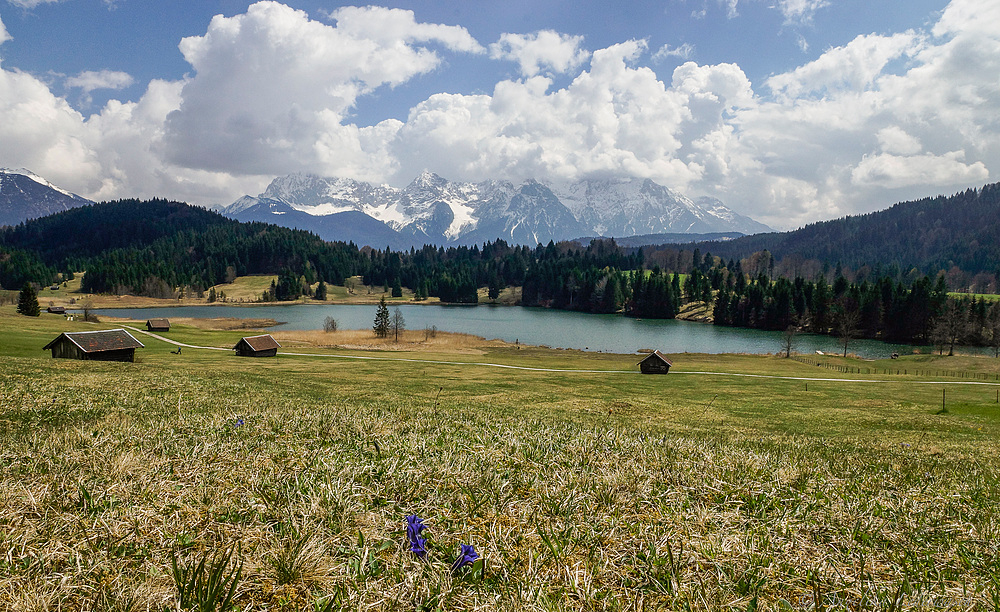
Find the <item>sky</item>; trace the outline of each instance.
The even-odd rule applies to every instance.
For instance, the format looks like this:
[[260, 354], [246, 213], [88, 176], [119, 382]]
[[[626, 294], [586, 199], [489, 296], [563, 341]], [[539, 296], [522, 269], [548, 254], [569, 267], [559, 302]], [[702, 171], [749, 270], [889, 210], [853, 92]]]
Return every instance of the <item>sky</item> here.
[[974, 188], [999, 180], [1000, 163], [1000, 0], [642, 0], [626, 3], [595, 0], [415, 0], [365, 6], [318, 1], [174, 0], [0, 0], [0, 167], [27, 168], [61, 187], [95, 200], [162, 197], [208, 206], [228, 205], [244, 194], [257, 195], [274, 178], [297, 171], [404, 186], [425, 169], [451, 180], [569, 181], [621, 177], [649, 178], [691, 197], [716, 196], [732, 209], [779, 229], [887, 208], [895, 202]]

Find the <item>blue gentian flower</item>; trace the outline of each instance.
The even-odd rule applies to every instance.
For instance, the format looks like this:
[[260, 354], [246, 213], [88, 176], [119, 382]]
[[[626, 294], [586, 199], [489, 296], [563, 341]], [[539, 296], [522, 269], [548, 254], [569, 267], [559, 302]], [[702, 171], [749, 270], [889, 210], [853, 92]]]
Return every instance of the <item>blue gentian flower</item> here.
[[411, 552], [415, 553], [419, 558], [423, 558], [426, 554], [426, 539], [419, 536], [427, 527], [417, 515], [406, 515], [407, 526], [406, 530], [408, 543], [409, 543]]
[[426, 555], [427, 552], [425, 547], [426, 543], [426, 539], [424, 538], [417, 537], [411, 544], [410, 550], [420, 558], [423, 559]]
[[478, 553], [475, 550], [473, 545], [461, 544], [461, 555], [452, 566], [451, 571], [455, 572], [465, 566], [473, 564], [479, 557]]

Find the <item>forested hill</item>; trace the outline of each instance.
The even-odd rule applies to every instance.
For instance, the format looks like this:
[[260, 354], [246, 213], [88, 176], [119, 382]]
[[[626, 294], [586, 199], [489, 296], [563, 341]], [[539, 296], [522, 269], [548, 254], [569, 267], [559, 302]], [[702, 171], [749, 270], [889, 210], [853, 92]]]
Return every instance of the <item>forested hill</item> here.
[[0, 282], [6, 287], [15, 287], [24, 281], [47, 282], [57, 271], [88, 270], [83, 282], [84, 290], [95, 292], [129, 291], [150, 294], [151, 286], [204, 288], [236, 275], [271, 273], [293, 270], [329, 280], [339, 280], [354, 273], [363, 256], [354, 244], [327, 243], [311, 233], [260, 223], [240, 223], [213, 212], [181, 203], [162, 200], [122, 200], [81, 207], [0, 230]]
[[182, 203], [158, 199], [143, 201], [129, 199], [89, 205], [28, 221], [0, 231], [0, 243], [10, 247], [39, 253], [47, 264], [54, 265], [67, 259], [92, 257], [109, 250], [147, 246], [159, 239], [187, 231], [201, 232], [212, 226], [234, 227], [240, 224], [214, 212]]
[[[904, 270], [915, 267], [922, 273], [933, 275], [956, 266], [971, 275], [980, 272], [997, 273], [1000, 268], [1000, 182], [948, 196], [941, 196], [897, 204], [883, 211], [812, 224], [791, 232], [752, 235], [725, 242], [714, 242], [697, 246], [725, 259], [739, 259], [766, 249], [777, 259], [795, 255], [832, 264], [838, 262], [855, 269], [865, 265], [889, 267], [894, 264]], [[680, 248], [693, 249], [695, 245], [675, 245]]]

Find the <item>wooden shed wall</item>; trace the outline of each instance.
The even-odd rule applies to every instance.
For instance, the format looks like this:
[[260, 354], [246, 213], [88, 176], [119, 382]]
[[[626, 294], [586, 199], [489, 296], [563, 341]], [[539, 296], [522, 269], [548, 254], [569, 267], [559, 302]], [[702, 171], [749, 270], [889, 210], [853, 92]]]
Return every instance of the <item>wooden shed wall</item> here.
[[668, 374], [670, 366], [664, 362], [658, 360], [650, 359], [645, 361], [641, 362], [640, 367], [641, 372], [645, 374]]
[[255, 351], [249, 347], [246, 343], [241, 343], [236, 349], [236, 356], [253, 357], [271, 357], [276, 356], [277, 352], [276, 348], [259, 351]]
[[135, 349], [133, 348], [95, 352], [87, 354], [86, 359], [100, 361], [111, 361], [134, 362]]
[[76, 359], [81, 360], [86, 359], [86, 354], [73, 343], [64, 338], [52, 347], [52, 357], [55, 358]]

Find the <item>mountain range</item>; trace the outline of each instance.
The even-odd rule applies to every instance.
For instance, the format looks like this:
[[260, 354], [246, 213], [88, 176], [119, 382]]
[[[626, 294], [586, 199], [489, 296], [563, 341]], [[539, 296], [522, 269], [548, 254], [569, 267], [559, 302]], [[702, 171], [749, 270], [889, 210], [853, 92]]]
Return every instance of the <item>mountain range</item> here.
[[[694, 200], [647, 179], [627, 178], [546, 184], [531, 180], [516, 185], [508, 181], [488, 180], [476, 183], [454, 182], [425, 171], [403, 189], [344, 178], [327, 178], [301, 173], [275, 178], [259, 196], [244, 196], [219, 211], [235, 220], [264, 222], [313, 232], [326, 240], [400, 249], [425, 245], [471, 245], [501, 239], [513, 244], [534, 245], [589, 236], [626, 237], [659, 234], [689, 234], [694, 241], [701, 234], [750, 234], [773, 231], [768, 227], [729, 209], [711, 197]], [[0, 169], [0, 226], [13, 225], [94, 202], [60, 188], [28, 170]]]
[[516, 185], [508, 181], [488, 180], [476, 183], [453, 182], [426, 171], [402, 189], [343, 178], [326, 178], [308, 174], [294, 174], [274, 179], [258, 197], [245, 196], [221, 210], [225, 215], [241, 221], [261, 221], [315, 232], [325, 239], [399, 248], [429, 244], [471, 245], [501, 239], [513, 244], [533, 245], [591, 235], [623, 237], [643, 234], [736, 232], [746, 234], [772, 231], [769, 227], [730, 210], [717, 200], [705, 197], [695, 201], [645, 178], [590, 180], [560, 184], [544, 184], [532, 179]]
[[23, 221], [41, 217], [91, 203], [92, 201], [57, 187], [45, 179], [25, 169], [14, 169], [0, 168], [0, 226], [17, 224]]
[[[856, 270], [866, 267], [903, 278], [946, 271], [954, 287], [987, 285], [1000, 276], [1000, 182], [956, 193], [901, 203], [876, 212], [812, 224], [794, 231], [738, 236], [737, 232], [659, 233], [617, 238], [619, 246], [632, 251], [640, 246], [665, 245], [663, 250], [711, 252], [715, 256], [737, 260], [767, 251], [780, 266], [785, 258], [796, 271], [841, 265]], [[356, 232], [355, 245], [391, 246], [397, 251], [406, 231], [412, 240], [435, 235], [477, 241], [500, 226], [512, 232], [495, 234], [489, 241], [506, 236], [529, 236], [536, 244], [546, 237], [538, 231], [526, 235], [525, 226], [562, 217], [578, 231], [588, 218], [609, 225], [616, 218], [584, 196], [600, 193], [599, 185], [558, 191], [532, 181], [517, 187], [500, 182], [473, 184], [450, 183], [427, 173], [404, 190], [345, 180], [328, 180], [301, 175], [276, 179], [267, 190], [268, 198], [243, 198], [229, 209], [234, 217], [263, 204], [273, 207], [267, 222], [298, 215], [314, 233], [319, 225], [340, 223], [342, 232]], [[170, 222], [153, 214], [162, 201], [120, 201], [116, 207], [99, 205], [54, 186], [31, 172], [0, 170], [0, 277], [5, 269], [18, 269], [5, 277], [17, 286], [26, 279], [44, 278], [40, 266], [78, 265], [88, 255], [79, 250], [78, 243], [91, 244], [90, 257], [105, 249], [130, 248], [164, 239]], [[176, 217], [208, 215], [213, 221], [201, 225], [240, 224], [217, 213], [176, 203]], [[658, 192], [662, 188], [639, 181], [620, 181], [611, 185], [621, 192]], [[314, 200], [325, 200], [309, 214], [290, 205], [288, 200], [300, 201], [311, 185]], [[486, 215], [473, 209], [469, 202], [481, 203], [483, 193], [497, 206]], [[157, 262], [159, 277], [169, 277], [181, 259]], [[539, 200], [551, 204], [526, 216], [514, 216]], [[341, 185], [343, 196], [330, 198], [331, 185]], [[577, 237], [585, 247], [591, 240]], [[272, 226], [265, 231], [289, 230]], [[386, 223], [392, 220], [403, 232]], [[456, 239], [450, 245], [464, 246]]]

